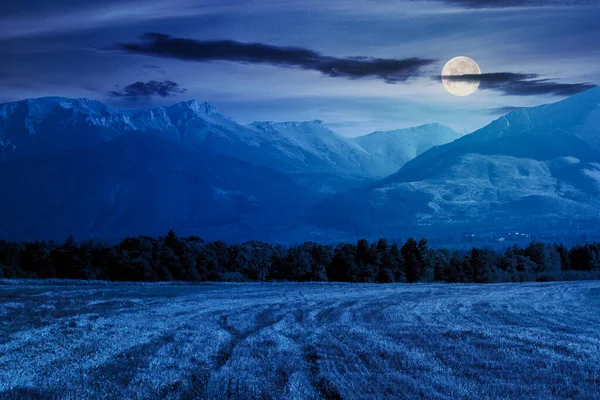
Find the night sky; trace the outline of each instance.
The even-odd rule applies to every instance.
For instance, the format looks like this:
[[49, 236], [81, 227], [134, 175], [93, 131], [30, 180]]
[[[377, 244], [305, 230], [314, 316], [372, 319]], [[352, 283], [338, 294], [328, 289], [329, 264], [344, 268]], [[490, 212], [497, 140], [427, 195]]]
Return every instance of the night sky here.
[[[42, 96], [89, 97], [119, 108], [165, 105], [191, 99], [210, 102], [221, 112], [244, 124], [256, 120], [324, 120], [333, 131], [349, 136], [434, 122], [444, 123], [457, 130], [473, 131], [510, 109], [556, 101], [600, 83], [600, 0], [448, 0], [444, 1], [366, 0], [272, 0], [250, 1], [224, 0], [101, 0], [93, 2], [77, 0], [20, 0], [0, 2], [0, 103]], [[438, 79], [445, 61], [460, 54], [476, 60], [483, 72], [479, 91], [468, 97], [457, 97], [447, 93]]]

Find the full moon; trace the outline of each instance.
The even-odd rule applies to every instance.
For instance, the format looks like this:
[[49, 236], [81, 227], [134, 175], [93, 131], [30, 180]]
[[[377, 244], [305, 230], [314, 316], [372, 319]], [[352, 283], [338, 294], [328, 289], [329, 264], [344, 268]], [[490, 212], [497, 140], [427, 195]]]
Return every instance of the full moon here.
[[461, 56], [450, 59], [445, 65], [442, 71], [442, 82], [446, 90], [450, 93], [457, 96], [467, 96], [475, 92], [478, 88], [480, 84], [480, 80], [472, 81], [460, 81], [443, 78], [447, 76], [466, 75], [480, 75], [481, 71], [477, 63], [468, 57]]

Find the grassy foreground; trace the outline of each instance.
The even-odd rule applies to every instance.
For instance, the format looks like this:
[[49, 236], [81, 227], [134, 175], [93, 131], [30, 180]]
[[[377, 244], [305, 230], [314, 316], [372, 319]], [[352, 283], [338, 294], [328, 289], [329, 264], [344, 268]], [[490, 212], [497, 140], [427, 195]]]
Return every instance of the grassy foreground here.
[[183, 398], [216, 399], [400, 399], [525, 399], [600, 398], [600, 282], [568, 282], [484, 285], [406, 284], [375, 285], [365, 284], [217, 284], [183, 285], [103, 284], [67, 285], [36, 283], [0, 285], [0, 398], [143, 399]]

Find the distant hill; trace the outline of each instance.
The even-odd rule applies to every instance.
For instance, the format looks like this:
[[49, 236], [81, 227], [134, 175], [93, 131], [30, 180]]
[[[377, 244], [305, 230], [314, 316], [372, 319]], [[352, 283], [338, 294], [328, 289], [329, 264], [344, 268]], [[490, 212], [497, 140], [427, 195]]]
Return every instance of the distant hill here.
[[387, 161], [377, 166], [382, 169], [377, 171], [377, 175], [383, 176], [387, 176], [396, 172], [409, 161], [433, 147], [449, 143], [463, 136], [444, 125], [433, 123], [410, 128], [387, 131], [377, 131], [367, 135], [358, 137], [355, 139], [358, 144], [377, 159]]

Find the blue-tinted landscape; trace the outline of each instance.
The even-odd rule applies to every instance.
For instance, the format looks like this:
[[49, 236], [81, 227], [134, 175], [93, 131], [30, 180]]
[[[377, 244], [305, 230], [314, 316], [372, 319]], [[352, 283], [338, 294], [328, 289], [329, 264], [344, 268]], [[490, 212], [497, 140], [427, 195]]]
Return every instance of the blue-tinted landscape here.
[[325, 399], [600, 399], [600, 17], [600, 0], [97, 0], [22, 0], [0, 2], [0, 399]]

